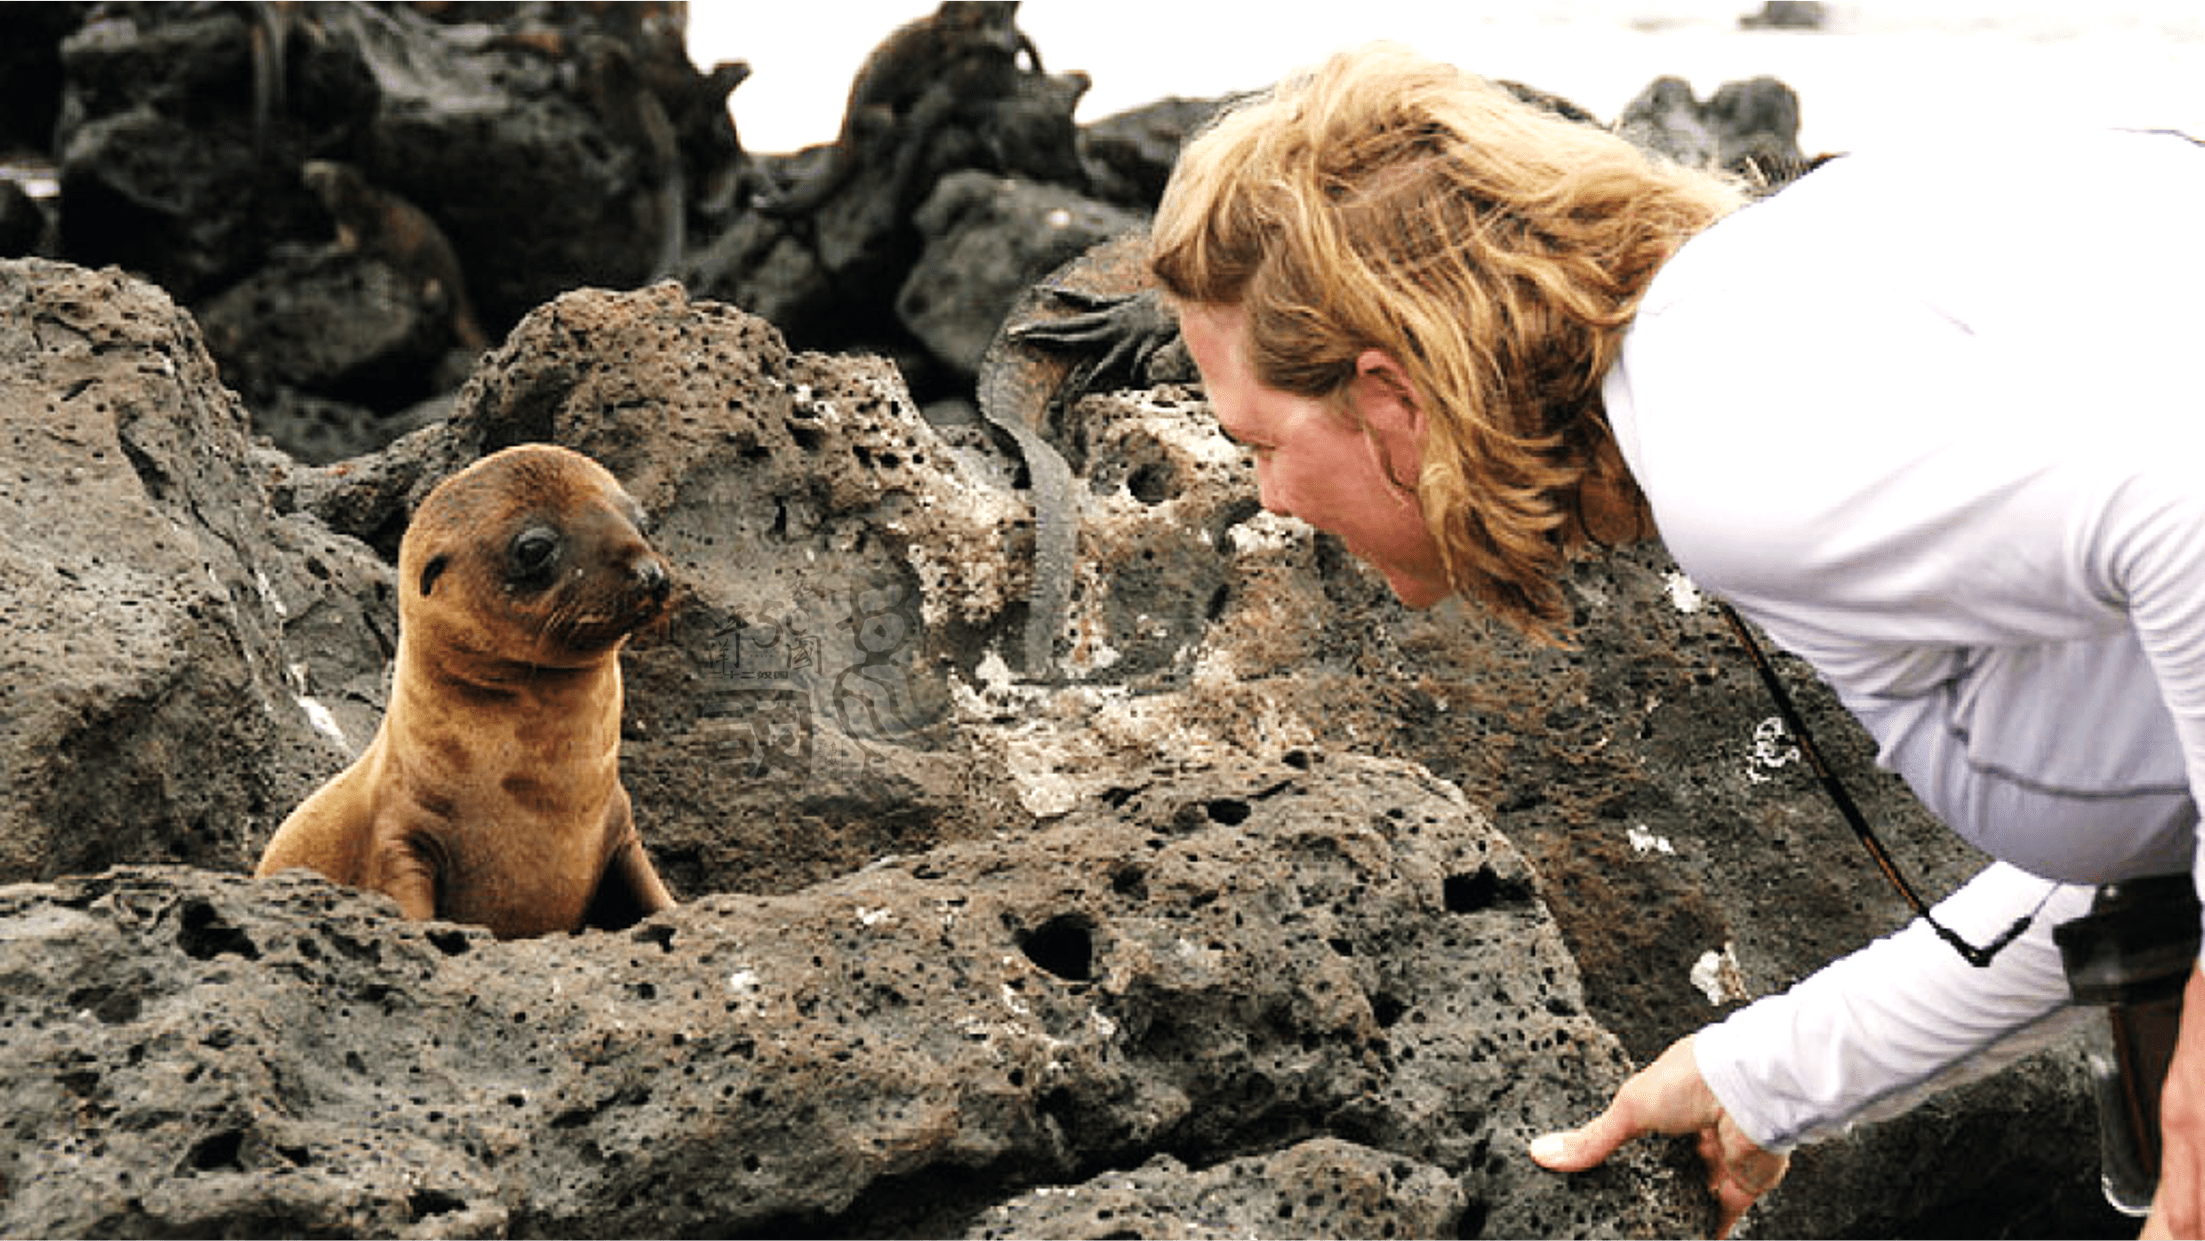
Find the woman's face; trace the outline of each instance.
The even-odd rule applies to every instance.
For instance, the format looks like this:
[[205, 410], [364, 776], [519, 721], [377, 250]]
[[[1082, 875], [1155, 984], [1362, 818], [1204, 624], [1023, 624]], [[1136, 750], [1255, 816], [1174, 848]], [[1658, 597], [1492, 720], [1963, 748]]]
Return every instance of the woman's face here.
[[1340, 538], [1352, 553], [1376, 566], [1405, 606], [1429, 608], [1451, 593], [1437, 544], [1426, 527], [1415, 496], [1395, 481], [1412, 485], [1421, 455], [1424, 423], [1398, 366], [1382, 352], [1366, 351], [1348, 392], [1356, 417], [1353, 421], [1324, 403], [1265, 386], [1256, 381], [1248, 354], [1245, 313], [1237, 306], [1181, 304], [1181, 333], [1202, 376], [1211, 407], [1226, 435], [1254, 453], [1260, 497], [1266, 510], [1298, 519]]

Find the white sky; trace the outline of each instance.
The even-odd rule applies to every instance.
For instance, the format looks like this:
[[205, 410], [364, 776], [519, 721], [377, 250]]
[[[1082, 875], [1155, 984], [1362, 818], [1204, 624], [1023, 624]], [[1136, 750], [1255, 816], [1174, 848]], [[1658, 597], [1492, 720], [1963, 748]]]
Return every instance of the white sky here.
[[[1079, 112], [1084, 122], [1173, 94], [1204, 97], [1261, 86], [1338, 48], [1389, 37], [1489, 76], [1516, 79], [1565, 96], [1610, 119], [1653, 77], [1672, 73], [1689, 79], [1703, 99], [1725, 81], [1773, 73], [1801, 92], [1805, 112], [1802, 146], [1812, 151], [1843, 149], [1930, 120], [1961, 126], [2030, 124], [2053, 120], [2182, 128], [2205, 135], [2205, 4], [2108, 0], [1868, 0], [1833, 4], [1831, 30], [1817, 34], [1739, 31], [1735, 18], [1760, 6], [1755, 0], [1083, 0], [1026, 0], [1019, 17], [1051, 71], [1085, 70], [1094, 83]], [[747, 150], [781, 153], [833, 139], [851, 79], [871, 48], [896, 25], [934, 10], [931, 0], [815, 0], [806, 7], [752, 0], [694, 0], [690, 7], [690, 53], [701, 63], [747, 59], [754, 73], [732, 96], [732, 111]]]

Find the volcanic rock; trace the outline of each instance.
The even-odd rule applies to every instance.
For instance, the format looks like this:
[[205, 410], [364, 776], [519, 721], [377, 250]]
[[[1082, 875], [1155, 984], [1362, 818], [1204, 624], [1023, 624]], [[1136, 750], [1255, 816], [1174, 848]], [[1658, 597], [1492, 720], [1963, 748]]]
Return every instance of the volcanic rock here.
[[58, 1235], [291, 1233], [369, 1235], [922, 1233], [1039, 1222], [1014, 1203], [976, 1222], [984, 1207], [1036, 1184], [1076, 1182], [1164, 1150], [1195, 1167], [1344, 1130], [1370, 1149], [1323, 1141], [1216, 1173], [1134, 1173], [1152, 1216], [1215, 1201], [1225, 1180], [1291, 1230], [1415, 1221], [1420, 1235], [1482, 1225], [1507, 1235], [1669, 1235], [1703, 1225], [1695, 1184], [1641, 1151], [1600, 1174], [1568, 1181], [1539, 1172], [1521, 1152], [1529, 1137], [1597, 1104], [1626, 1070], [1619, 1048], [1579, 1007], [1573, 971], [1520, 859], [1452, 789], [1403, 764], [1304, 755], [1299, 763], [1162, 773], [1047, 830], [887, 862], [789, 897], [708, 897], [615, 933], [501, 943], [479, 929], [402, 921], [391, 902], [296, 873], [265, 882], [192, 870], [131, 868], [0, 890], [0, 1074], [13, 1108], [0, 1136], [6, 1231]]
[[[245, 410], [219, 382], [192, 320], [156, 289], [123, 277], [33, 259], [0, 262], [0, 347], [11, 381], [0, 395], [1, 612], [11, 641], [0, 659], [0, 879], [40, 879], [127, 862], [177, 861], [226, 870], [247, 866], [262, 837], [344, 752], [330, 734], [344, 729], [342, 707], [306, 701], [295, 671], [302, 664], [379, 671], [390, 629], [367, 622], [381, 563], [306, 517], [276, 517], [248, 460]], [[287, 625], [341, 631], [346, 654], [326, 662], [284, 641]]]

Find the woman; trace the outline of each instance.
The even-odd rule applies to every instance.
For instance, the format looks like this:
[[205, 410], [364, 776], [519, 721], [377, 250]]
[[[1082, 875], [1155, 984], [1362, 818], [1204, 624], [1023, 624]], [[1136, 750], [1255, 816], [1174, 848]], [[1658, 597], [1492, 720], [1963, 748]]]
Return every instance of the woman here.
[[[1228, 112], [1185, 148], [1152, 230], [1152, 270], [1173, 301], [1222, 428], [1253, 451], [1264, 504], [1339, 535], [1416, 608], [1461, 593], [1551, 641], [1567, 619], [1557, 576], [1576, 551], [1659, 534], [1682, 568], [1816, 668], [1879, 741], [1881, 755], [1951, 827], [2000, 859], [1938, 911], [1978, 944], [2025, 915], [2031, 929], [1985, 969], [1970, 968], [1919, 924], [1678, 1044], [1628, 1083], [1594, 1123], [1533, 1143], [1533, 1158], [1560, 1171], [1590, 1167], [1634, 1135], [1698, 1132], [1727, 1228], [1782, 1176], [1786, 1150], [1802, 1138], [1899, 1106], [1957, 1066], [1992, 1064], [2043, 1035], [2068, 1002], [2049, 926], [2086, 910], [2091, 884], [2195, 868], [2196, 790], [2205, 779], [2205, 416], [2185, 362], [2204, 328], [2205, 250], [2191, 221], [2205, 194], [2205, 152], [2172, 134], [2031, 135], [2025, 146], [1846, 156], [1761, 203], [1716, 176], [1657, 163], [1614, 136], [1543, 113], [1455, 69], [1379, 45], [1346, 54]], [[2165, 1154], [2151, 1233], [2205, 1228], [2205, 1019], [2185, 1022], [2163, 1100]], [[2205, 1013], [2205, 976], [2192, 972], [2184, 1012]]]

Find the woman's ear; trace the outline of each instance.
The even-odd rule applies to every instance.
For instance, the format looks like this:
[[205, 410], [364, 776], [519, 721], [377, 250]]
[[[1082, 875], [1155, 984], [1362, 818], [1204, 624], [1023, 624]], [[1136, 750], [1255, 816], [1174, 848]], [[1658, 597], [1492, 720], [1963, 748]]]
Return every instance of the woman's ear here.
[[1404, 368], [1388, 352], [1369, 348], [1358, 356], [1351, 395], [1355, 413], [1380, 452], [1381, 464], [1390, 480], [1413, 490], [1420, 472], [1427, 420]]
[[1358, 408], [1370, 422], [1372, 414], [1380, 418], [1412, 420], [1420, 435], [1424, 417], [1405, 369], [1387, 352], [1368, 348], [1357, 357], [1355, 398]]

